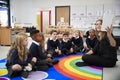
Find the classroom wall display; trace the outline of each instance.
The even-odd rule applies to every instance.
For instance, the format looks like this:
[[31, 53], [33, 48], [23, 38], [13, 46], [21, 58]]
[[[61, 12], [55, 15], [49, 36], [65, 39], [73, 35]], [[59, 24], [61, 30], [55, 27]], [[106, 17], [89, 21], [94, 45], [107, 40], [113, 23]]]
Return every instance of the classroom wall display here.
[[105, 12], [107, 14], [112, 14], [116, 16], [120, 15], [120, 8], [119, 10], [120, 5], [118, 4], [110, 4], [108, 5], [100, 4], [98, 5], [91, 5], [77, 6], [71, 6], [71, 26], [72, 24], [74, 28], [80, 29], [84, 31], [85, 31], [91, 28], [95, 28], [95, 23], [97, 19], [102, 19]]

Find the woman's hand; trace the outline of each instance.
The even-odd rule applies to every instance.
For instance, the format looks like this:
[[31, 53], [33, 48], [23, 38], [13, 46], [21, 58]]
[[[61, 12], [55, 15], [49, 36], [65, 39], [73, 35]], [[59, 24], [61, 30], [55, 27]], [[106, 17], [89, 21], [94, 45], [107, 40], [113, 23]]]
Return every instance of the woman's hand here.
[[89, 51], [85, 54], [89, 54], [89, 55], [93, 54], [93, 51], [91, 50]]
[[107, 37], [112, 36], [111, 33], [112, 35], [112, 24], [111, 26], [106, 28], [107, 36], [109, 36]]
[[111, 46], [114, 47], [116, 47], [116, 42], [112, 35], [112, 24], [109, 28], [108, 26], [106, 30], [108, 38]]

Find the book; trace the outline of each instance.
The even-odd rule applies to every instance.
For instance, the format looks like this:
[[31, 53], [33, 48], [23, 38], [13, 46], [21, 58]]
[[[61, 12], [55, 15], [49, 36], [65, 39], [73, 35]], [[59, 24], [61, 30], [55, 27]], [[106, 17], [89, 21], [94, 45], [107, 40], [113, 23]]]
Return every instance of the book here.
[[103, 15], [103, 21], [101, 29], [101, 31], [106, 31], [106, 28], [111, 26], [113, 22], [112, 21], [114, 17], [114, 14], [109, 14], [111, 13], [107, 14], [107, 13]]

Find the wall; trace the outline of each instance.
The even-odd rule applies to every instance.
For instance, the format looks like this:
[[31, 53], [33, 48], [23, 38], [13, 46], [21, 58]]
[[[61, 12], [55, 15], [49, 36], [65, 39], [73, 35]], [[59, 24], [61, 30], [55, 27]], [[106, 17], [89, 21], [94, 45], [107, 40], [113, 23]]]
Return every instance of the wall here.
[[10, 0], [11, 8], [11, 19], [13, 19], [11, 23], [12, 23], [13, 26], [14, 24], [14, 23], [26, 25], [32, 25], [36, 26], [37, 25], [36, 22], [36, 15], [38, 11], [46, 9], [51, 9], [52, 11], [52, 25], [56, 24], [55, 23], [55, 6], [63, 6], [67, 5], [74, 6], [86, 6], [97, 5], [97, 4], [101, 5], [105, 4], [104, 5], [116, 4], [120, 4], [120, 0]]

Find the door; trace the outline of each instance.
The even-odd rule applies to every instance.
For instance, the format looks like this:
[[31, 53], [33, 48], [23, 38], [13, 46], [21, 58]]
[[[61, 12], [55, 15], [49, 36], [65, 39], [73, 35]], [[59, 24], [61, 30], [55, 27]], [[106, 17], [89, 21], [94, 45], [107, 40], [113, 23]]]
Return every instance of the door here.
[[55, 9], [55, 25], [56, 23], [56, 26], [59, 21], [60, 23], [62, 18], [63, 20], [61, 21], [64, 21], [64, 22], [69, 24], [70, 26], [70, 6], [56, 6]]

